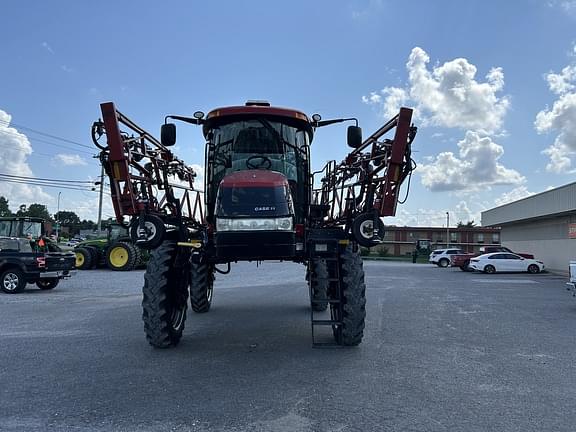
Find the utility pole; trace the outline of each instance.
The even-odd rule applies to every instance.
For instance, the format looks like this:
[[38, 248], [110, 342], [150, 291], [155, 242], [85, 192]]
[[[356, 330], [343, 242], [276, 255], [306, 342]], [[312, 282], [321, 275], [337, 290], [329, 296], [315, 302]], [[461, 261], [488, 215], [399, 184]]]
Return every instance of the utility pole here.
[[60, 202], [61, 192], [58, 192], [57, 205], [57, 210], [56, 217], [57, 215], [56, 226], [56, 241], [59, 242], [59, 235], [60, 227], [59, 216], [60, 218], [59, 212]]
[[103, 197], [104, 175], [104, 167], [102, 164], [101, 171], [100, 181], [99, 200], [98, 220], [97, 224], [98, 230], [99, 235], [101, 231], [102, 217], [102, 207]]
[[447, 247], [450, 247], [449, 229], [449, 212], [446, 212], [447, 220], [446, 230], [447, 236]]

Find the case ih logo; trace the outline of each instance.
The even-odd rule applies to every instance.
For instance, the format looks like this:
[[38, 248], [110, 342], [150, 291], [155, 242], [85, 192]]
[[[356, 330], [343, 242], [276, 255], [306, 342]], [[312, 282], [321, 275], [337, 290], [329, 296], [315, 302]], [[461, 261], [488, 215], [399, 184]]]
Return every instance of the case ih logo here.
[[275, 211], [276, 209], [276, 207], [274, 206], [261, 206], [259, 207], [255, 207], [254, 210], [255, 212], [266, 211]]

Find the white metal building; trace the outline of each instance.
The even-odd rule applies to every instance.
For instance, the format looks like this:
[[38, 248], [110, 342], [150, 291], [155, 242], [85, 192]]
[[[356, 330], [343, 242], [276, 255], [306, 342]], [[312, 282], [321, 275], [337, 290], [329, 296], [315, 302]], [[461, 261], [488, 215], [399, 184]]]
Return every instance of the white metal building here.
[[537, 259], [541, 259], [549, 270], [567, 273], [569, 260], [576, 260], [576, 182], [575, 182], [482, 212], [482, 226], [493, 227], [501, 227], [501, 244], [517, 252], [533, 253]]

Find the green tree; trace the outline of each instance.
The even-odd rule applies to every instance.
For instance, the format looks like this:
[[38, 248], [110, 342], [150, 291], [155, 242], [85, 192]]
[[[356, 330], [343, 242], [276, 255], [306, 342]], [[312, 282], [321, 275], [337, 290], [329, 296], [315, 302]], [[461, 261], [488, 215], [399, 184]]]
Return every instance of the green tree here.
[[471, 228], [476, 227], [476, 224], [474, 220], [464, 223], [461, 221], [458, 222], [457, 227], [458, 228]]
[[85, 219], [80, 222], [79, 227], [80, 230], [92, 230], [96, 229], [97, 225], [96, 223], [90, 220], [85, 220]]
[[34, 203], [26, 207], [26, 205], [21, 205], [15, 216], [21, 216], [34, 217], [41, 218], [47, 221], [53, 221], [48, 211], [46, 206], [38, 203]]
[[76, 213], [72, 211], [59, 211], [54, 215], [54, 219], [62, 225], [67, 226], [75, 226], [80, 224], [80, 219]]
[[4, 197], [0, 195], [0, 217], [3, 217], [12, 216], [13, 214], [9, 208], [9, 204], [8, 200]]

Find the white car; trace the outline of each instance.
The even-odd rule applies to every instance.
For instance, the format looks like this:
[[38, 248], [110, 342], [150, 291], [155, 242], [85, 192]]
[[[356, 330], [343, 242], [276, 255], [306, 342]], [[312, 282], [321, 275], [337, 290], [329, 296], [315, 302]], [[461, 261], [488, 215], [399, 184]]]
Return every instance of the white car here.
[[429, 262], [437, 265], [440, 267], [448, 267], [450, 264], [450, 259], [451, 255], [460, 254], [464, 253], [461, 249], [453, 248], [447, 248], [445, 249], [439, 249], [432, 251], [429, 257]]
[[539, 273], [545, 269], [544, 262], [533, 259], [524, 258], [518, 255], [511, 253], [496, 252], [482, 255], [471, 259], [470, 262], [470, 267], [475, 270], [491, 274], [497, 272], [520, 272]]

